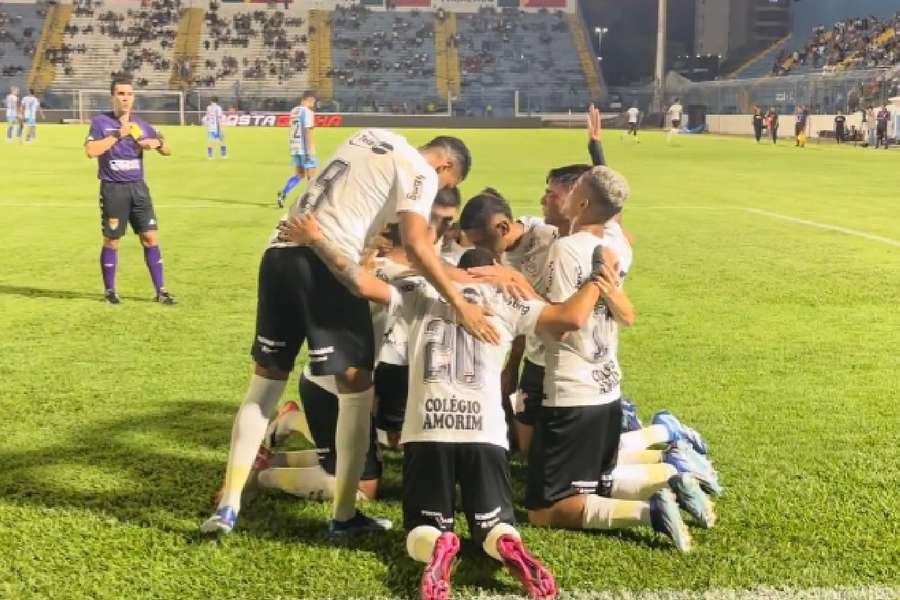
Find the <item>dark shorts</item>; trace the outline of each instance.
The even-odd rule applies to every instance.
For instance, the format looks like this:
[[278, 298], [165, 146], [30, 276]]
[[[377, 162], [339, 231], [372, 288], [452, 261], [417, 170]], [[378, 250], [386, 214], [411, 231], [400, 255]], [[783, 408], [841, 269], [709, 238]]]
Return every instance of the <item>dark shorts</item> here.
[[519, 383], [519, 389], [524, 397], [524, 410], [515, 414], [517, 422], [526, 425], [534, 426], [538, 417], [544, 395], [543, 390], [543, 385], [545, 368], [531, 362], [526, 359], [524, 364]]
[[672, 122], [672, 127], [676, 129], [680, 128], [681, 124], [681, 120], [679, 119], [673, 119]]
[[635, 134], [638, 130], [638, 124], [636, 123], [628, 123], [628, 132], [631, 133], [635, 132]]
[[[338, 398], [334, 395], [302, 376], [299, 383], [301, 401], [317, 452], [320, 466], [330, 475], [334, 476], [336, 468], [336, 455], [335, 436], [338, 414]], [[374, 428], [371, 428], [369, 444], [363, 473], [361, 479], [366, 480], [380, 479], [382, 473], [382, 457], [377, 446]]]
[[109, 239], [120, 239], [126, 232], [129, 223], [136, 234], [159, 229], [148, 186], [144, 182], [124, 183], [107, 182], [103, 181], [100, 188], [100, 198], [101, 222], [103, 236]]
[[408, 383], [409, 367], [384, 363], [380, 363], [376, 368], [374, 374], [374, 383], [377, 400], [375, 415], [376, 427], [385, 431], [396, 432], [401, 431], [405, 414], [408, 389]]
[[799, 136], [805, 129], [805, 124], [797, 123], [795, 123], [795, 136]]
[[555, 408], [543, 407], [536, 425], [529, 453], [525, 506], [530, 510], [548, 508], [560, 500], [579, 494], [590, 494], [609, 495], [612, 482], [611, 473], [616, 464], [622, 421], [622, 410], [620, 400], [611, 403], [594, 406], [566, 407]]
[[461, 443], [410, 442], [404, 445], [403, 482], [403, 500], [404, 528], [408, 531], [422, 525], [433, 526], [443, 531], [453, 531], [455, 507], [454, 502], [456, 483], [460, 486], [462, 506], [473, 539], [481, 544], [492, 527], [500, 523], [514, 524], [514, 513], [507, 455], [505, 448], [491, 444]]
[[373, 370], [374, 350], [372, 322], [367, 301], [354, 296], [332, 274], [321, 260], [308, 247], [268, 248], [263, 256], [259, 271], [256, 330], [251, 355], [260, 367], [288, 372], [293, 369], [296, 357], [304, 342], [308, 340], [310, 369], [317, 376], [339, 374], [352, 367]]

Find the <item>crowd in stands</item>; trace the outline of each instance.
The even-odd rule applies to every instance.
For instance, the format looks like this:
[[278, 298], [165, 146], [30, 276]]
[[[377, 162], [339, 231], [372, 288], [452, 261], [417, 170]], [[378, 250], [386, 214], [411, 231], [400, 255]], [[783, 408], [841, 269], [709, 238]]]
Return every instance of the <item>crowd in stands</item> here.
[[[378, 30], [360, 38], [340, 33], [340, 30], [359, 31], [371, 13], [365, 6], [357, 5], [345, 7], [339, 5], [333, 14], [331, 21], [335, 31], [333, 46], [351, 51], [351, 57], [344, 62], [329, 71], [329, 76], [349, 86], [370, 87], [379, 73], [401, 72], [410, 78], [433, 78], [435, 71], [432, 57], [422, 46], [433, 44], [434, 28], [430, 18], [424, 18], [419, 11], [393, 15], [390, 31]], [[391, 59], [384, 56], [387, 52], [391, 53]]]
[[[110, 76], [132, 75], [148, 64], [154, 71], [163, 72], [171, 71], [172, 63], [167, 57], [174, 44], [181, 6], [181, 0], [155, 0], [146, 3], [139, 9], [129, 9], [123, 14], [108, 10], [102, 12], [103, 0], [78, 0], [74, 5], [73, 11], [76, 17], [87, 17], [95, 21], [81, 27], [76, 24], [68, 24], [64, 30], [67, 40], [60, 49], [46, 49], [46, 58], [54, 64], [63, 66], [64, 74], [69, 75], [74, 73], [71, 63], [71, 55], [88, 53], [88, 45], [84, 43], [75, 43], [79, 37], [96, 35], [115, 40], [112, 50], [116, 58], [121, 60], [117, 69], [110, 72]], [[146, 86], [149, 82], [144, 78], [135, 78], [135, 85], [139, 87]]]
[[[14, 77], [25, 73], [27, 67], [21, 64], [4, 64], [3, 60], [7, 52], [7, 47], [14, 47], [25, 56], [33, 56], [39, 37], [39, 32], [35, 32], [35, 27], [23, 26], [23, 17], [19, 15], [12, 15], [7, 12], [0, 10], [0, 74], [5, 77]], [[38, 8], [38, 15], [46, 16], [46, 8], [42, 6]]]
[[[263, 80], [276, 77], [279, 84], [308, 69], [308, 37], [304, 33], [289, 33], [288, 28], [300, 28], [305, 23], [301, 17], [290, 17], [279, 11], [269, 12], [262, 10], [233, 14], [229, 20], [219, 15], [219, 3], [212, 2], [205, 16], [206, 27], [210, 38], [204, 41], [204, 51], [216, 53], [222, 48], [226, 49], [220, 59], [208, 58], [204, 61], [205, 73], [193, 80], [198, 86], [213, 87], [219, 79], [237, 76], [247, 80]], [[227, 52], [227, 48], [249, 48], [252, 41], [260, 41], [268, 51], [266, 56], [251, 59], [245, 56], [240, 60]]]
[[[811, 37], [803, 47], [790, 53], [783, 50], [776, 59], [772, 72], [777, 75], [784, 75], [799, 67], [808, 67], [830, 71], [841, 69], [872, 69], [900, 64], [900, 10], [893, 18], [881, 19], [873, 16], [839, 21], [830, 28], [819, 25], [813, 31]], [[888, 37], [887, 41], [881, 42], [883, 37]]]

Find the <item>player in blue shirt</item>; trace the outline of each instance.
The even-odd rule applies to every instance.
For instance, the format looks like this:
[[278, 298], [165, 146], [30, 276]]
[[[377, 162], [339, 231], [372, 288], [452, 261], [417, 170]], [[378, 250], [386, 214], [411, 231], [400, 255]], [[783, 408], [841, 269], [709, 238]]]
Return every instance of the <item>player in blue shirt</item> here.
[[18, 121], [19, 115], [19, 102], [18, 95], [19, 91], [17, 87], [12, 87], [5, 99], [7, 126], [7, 142], [12, 142], [13, 131]]
[[36, 135], [36, 123], [37, 113], [40, 112], [41, 118], [45, 118], [39, 99], [35, 96], [34, 91], [30, 89], [28, 95], [22, 98], [20, 105], [21, 107], [22, 119], [19, 126], [18, 137], [21, 141], [23, 129], [26, 125], [28, 129], [24, 143], [29, 143], [35, 139]]
[[305, 92], [301, 98], [301, 103], [291, 110], [290, 147], [292, 161], [296, 169], [296, 174], [289, 178], [282, 190], [277, 195], [278, 206], [283, 207], [287, 196], [293, 188], [300, 184], [303, 178], [310, 180], [316, 175], [317, 161], [312, 136], [315, 125], [315, 116], [313, 109], [316, 103], [316, 96], [311, 92]]
[[207, 128], [208, 136], [207, 155], [210, 160], [214, 158], [213, 146], [214, 142], [218, 142], [220, 149], [220, 154], [223, 159], [227, 158], [227, 152], [223, 128], [223, 118], [224, 114], [217, 97], [211, 97], [211, 103], [207, 106], [204, 120]]

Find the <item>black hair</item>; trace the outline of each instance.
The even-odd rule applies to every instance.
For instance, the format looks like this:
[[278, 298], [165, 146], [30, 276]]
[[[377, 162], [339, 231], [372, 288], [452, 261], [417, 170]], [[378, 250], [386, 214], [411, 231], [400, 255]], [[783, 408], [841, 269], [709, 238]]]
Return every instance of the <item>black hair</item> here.
[[131, 77], [127, 75], [118, 75], [113, 78], [110, 87], [110, 94], [113, 95], [115, 94], [115, 89], [117, 85], [133, 85], [133, 81]]
[[402, 246], [402, 238], [400, 230], [400, 227], [398, 223], [393, 223], [388, 225], [385, 231], [385, 238], [391, 242], [395, 248]]
[[468, 250], [461, 256], [458, 264], [458, 268], [463, 269], [485, 266], [490, 266], [496, 263], [496, 255], [491, 251], [485, 248], [473, 248]]
[[439, 190], [433, 203], [438, 206], [458, 209], [461, 204], [461, 194], [457, 188], [444, 188]]
[[307, 90], [302, 94], [301, 98], [301, 102], [307, 99], [308, 98], [315, 98], [316, 94], [313, 92], [309, 90]]
[[211, 98], [211, 102], [216, 103], [218, 102], [218, 97], [216, 96], [212, 96]]
[[511, 208], [504, 198], [492, 188], [488, 188], [472, 198], [467, 202], [460, 215], [459, 223], [461, 230], [474, 229], [484, 229], [488, 227], [491, 219], [494, 215], [500, 214], [511, 220], [513, 219]]
[[559, 184], [567, 189], [571, 189], [583, 174], [591, 170], [592, 166], [585, 164], [573, 164], [549, 170], [546, 180], [546, 184], [554, 183]]
[[426, 150], [441, 149], [451, 154], [460, 171], [461, 177], [464, 181], [470, 170], [472, 162], [471, 154], [465, 144], [461, 139], [450, 136], [437, 136], [421, 148]]

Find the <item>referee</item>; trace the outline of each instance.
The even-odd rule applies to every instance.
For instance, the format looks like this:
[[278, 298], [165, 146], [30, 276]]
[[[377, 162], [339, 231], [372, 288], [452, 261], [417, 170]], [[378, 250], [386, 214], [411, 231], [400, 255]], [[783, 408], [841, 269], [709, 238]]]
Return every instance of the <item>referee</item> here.
[[119, 240], [125, 233], [129, 223], [143, 244], [145, 260], [156, 292], [155, 301], [168, 305], [176, 304], [173, 296], [166, 291], [163, 281], [163, 267], [157, 232], [158, 226], [148, 187], [144, 181], [143, 156], [145, 150], [155, 150], [164, 157], [172, 153], [163, 137], [147, 122], [133, 114], [134, 92], [130, 78], [119, 77], [113, 79], [110, 88], [113, 110], [93, 116], [85, 146], [86, 156], [98, 159], [98, 178], [101, 182], [100, 191], [100, 203], [103, 243], [100, 259], [106, 301], [113, 305], [122, 303], [115, 286]]

